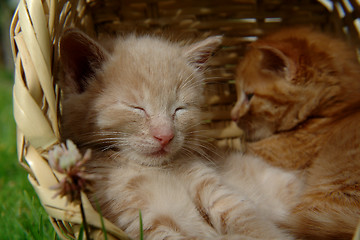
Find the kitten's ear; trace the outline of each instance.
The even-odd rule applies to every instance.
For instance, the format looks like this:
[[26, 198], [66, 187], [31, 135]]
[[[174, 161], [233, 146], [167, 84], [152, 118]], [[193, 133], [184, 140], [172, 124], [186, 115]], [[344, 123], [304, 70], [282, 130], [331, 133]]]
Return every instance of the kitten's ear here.
[[222, 36], [211, 36], [213, 37], [209, 37], [204, 40], [194, 43], [186, 47], [185, 52], [185, 56], [189, 59], [190, 63], [194, 65], [197, 68], [203, 68], [204, 65], [207, 61], [212, 55], [222, 42]]
[[260, 43], [262, 42], [256, 43], [256, 42], [250, 45], [259, 50], [262, 54], [261, 65], [262, 71], [269, 72], [277, 75], [289, 81], [295, 77], [296, 71], [296, 65], [294, 61], [290, 57], [286, 55], [282, 49], [274, 44]]
[[108, 58], [108, 54], [104, 48], [85, 34], [75, 29], [67, 29], [60, 40], [60, 59], [63, 70], [65, 76], [60, 81], [61, 86], [65, 91], [81, 93], [85, 90], [90, 79], [101, 66], [104, 60]]

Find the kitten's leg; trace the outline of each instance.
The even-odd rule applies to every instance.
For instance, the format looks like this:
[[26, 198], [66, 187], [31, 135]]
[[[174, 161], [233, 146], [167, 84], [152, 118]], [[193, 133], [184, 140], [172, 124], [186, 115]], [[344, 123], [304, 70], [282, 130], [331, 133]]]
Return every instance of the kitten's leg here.
[[[307, 192], [300, 200], [303, 202], [293, 209], [293, 215], [283, 224], [303, 239], [351, 239], [359, 222], [360, 210], [360, 200], [355, 201], [347, 197], [342, 196], [344, 193], [340, 191], [331, 193], [318, 191]], [[338, 201], [340, 197], [342, 200]]]
[[193, 240], [197, 239], [220, 240], [220, 238], [214, 229], [205, 222], [198, 212], [183, 185], [183, 183], [174, 178], [170, 172], [166, 171], [162, 172], [158, 170], [141, 175], [128, 169], [122, 172], [114, 171], [114, 176], [109, 179], [113, 180], [117, 176], [121, 184], [113, 185], [111, 190], [104, 190], [99, 187], [96, 192], [101, 195], [98, 197], [104, 216], [113, 222], [128, 234], [134, 239], [139, 239], [140, 227], [139, 210], [141, 210], [143, 223], [144, 235], [144, 239], [157, 240]]
[[200, 212], [204, 213], [204, 216], [210, 224], [221, 234], [238, 235], [233, 238], [229, 237], [229, 239], [236, 239], [238, 236], [245, 239], [247, 238], [262, 239], [292, 239], [291, 237], [279, 229], [271, 222], [263, 217], [256, 209], [254, 203], [247, 198], [237, 193], [222, 183], [216, 171], [206, 166], [205, 164], [193, 163], [189, 168], [189, 172], [187, 176], [189, 184], [195, 203], [198, 207]]
[[226, 158], [222, 163], [221, 168], [221, 172], [222, 178], [225, 182], [229, 186], [250, 198], [255, 203], [265, 216], [275, 222], [282, 222], [289, 215], [291, 210], [296, 204], [300, 195], [303, 190], [303, 182], [298, 172], [292, 171], [288, 171], [272, 166], [260, 158], [251, 155], [239, 153], [235, 153]]
[[351, 239], [354, 233], [360, 218], [360, 163], [350, 156], [347, 160], [345, 155], [340, 151], [339, 156], [344, 161], [331, 161], [328, 157], [320, 158], [313, 165], [309, 176], [306, 180], [306, 188], [302, 196], [299, 197], [300, 202], [293, 210], [293, 215], [284, 223], [300, 236], [309, 239]]

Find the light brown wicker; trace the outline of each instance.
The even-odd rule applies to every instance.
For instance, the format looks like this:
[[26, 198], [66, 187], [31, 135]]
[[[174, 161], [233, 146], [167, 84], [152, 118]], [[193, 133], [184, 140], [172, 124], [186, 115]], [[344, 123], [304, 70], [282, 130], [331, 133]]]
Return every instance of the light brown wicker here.
[[[72, 204], [67, 205], [64, 198], [53, 198], [54, 192], [48, 188], [55, 185], [62, 176], [51, 169], [46, 160], [47, 153], [50, 147], [59, 142], [59, 90], [54, 82], [58, 60], [58, 41], [64, 28], [71, 26], [76, 26], [91, 35], [111, 34], [137, 30], [155, 32], [170, 31], [197, 36], [204, 36], [216, 34], [224, 34], [223, 48], [211, 62], [212, 74], [218, 77], [207, 84], [208, 110], [213, 112], [212, 120], [207, 126], [211, 135], [219, 145], [240, 148], [242, 132], [230, 121], [229, 111], [236, 98], [234, 86], [234, 68], [244, 51], [246, 44], [264, 33], [281, 27], [302, 24], [310, 24], [345, 37], [356, 46], [360, 45], [359, 35], [360, 13], [359, 1], [351, 0], [325, 0], [321, 1], [307, 0], [137, 0], [20, 0], [10, 31], [13, 55], [16, 68], [13, 98], [14, 102], [14, 113], [17, 125], [19, 163], [29, 172], [29, 180], [35, 189], [57, 232], [63, 239], [74, 238], [78, 232], [81, 219], [79, 207]], [[91, 233], [94, 239], [103, 239], [99, 215], [90, 205], [84, 194], [83, 199], [86, 215], [91, 228]], [[122, 231], [106, 220], [106, 226], [110, 239], [129, 239]]]

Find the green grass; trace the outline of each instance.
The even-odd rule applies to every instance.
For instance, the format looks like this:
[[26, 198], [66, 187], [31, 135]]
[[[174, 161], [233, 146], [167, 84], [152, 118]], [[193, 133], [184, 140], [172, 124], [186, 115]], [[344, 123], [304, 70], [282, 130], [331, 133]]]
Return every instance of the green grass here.
[[0, 204], [0, 239], [10, 239], [14, 240], [19, 239], [27, 239], [42, 240], [56, 239], [55, 232], [31, 185], [27, 179], [27, 172], [18, 164], [16, 153], [16, 142], [15, 125], [13, 117], [12, 104], [12, 88], [13, 82], [12, 77], [12, 73], [4, 70], [0, 67]]

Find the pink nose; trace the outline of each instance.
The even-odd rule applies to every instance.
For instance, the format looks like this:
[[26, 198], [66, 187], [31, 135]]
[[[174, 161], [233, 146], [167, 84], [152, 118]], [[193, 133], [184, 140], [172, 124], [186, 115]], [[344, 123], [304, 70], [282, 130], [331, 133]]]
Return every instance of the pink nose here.
[[163, 147], [167, 145], [174, 137], [174, 134], [169, 132], [170, 133], [164, 134], [153, 135], [153, 137], [159, 141]]

